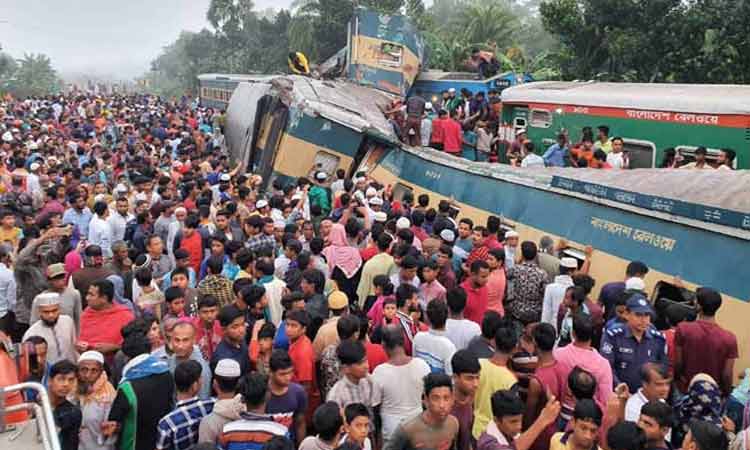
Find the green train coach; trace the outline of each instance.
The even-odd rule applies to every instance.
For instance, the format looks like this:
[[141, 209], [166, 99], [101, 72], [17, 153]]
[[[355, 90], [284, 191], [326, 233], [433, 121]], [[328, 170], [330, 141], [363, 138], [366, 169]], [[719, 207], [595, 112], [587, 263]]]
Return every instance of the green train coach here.
[[625, 150], [630, 154], [631, 168], [646, 168], [659, 167], [666, 148], [673, 148], [685, 162], [693, 161], [696, 147], [703, 146], [708, 150], [707, 159], [711, 161], [718, 157], [720, 149], [730, 148], [736, 152], [735, 169], [749, 169], [750, 162], [750, 86], [734, 85], [697, 85], [585, 82], [552, 82], [529, 83], [509, 88], [502, 92], [503, 109], [502, 118], [506, 134], [524, 128], [540, 153], [556, 141], [556, 135], [565, 130], [571, 142], [579, 142], [584, 127], [592, 127], [596, 134], [596, 126], [607, 125], [610, 130], [610, 137], [623, 137]]

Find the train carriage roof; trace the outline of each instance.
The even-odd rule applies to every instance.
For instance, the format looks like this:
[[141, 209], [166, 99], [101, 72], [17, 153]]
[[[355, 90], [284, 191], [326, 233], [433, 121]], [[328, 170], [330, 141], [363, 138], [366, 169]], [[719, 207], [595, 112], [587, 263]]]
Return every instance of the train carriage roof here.
[[676, 84], [617, 83], [599, 82], [567, 82], [550, 81], [529, 83], [505, 89], [501, 94], [503, 102], [514, 103], [545, 103], [599, 107], [630, 108], [646, 110], [692, 113], [745, 115], [750, 114], [750, 86], [742, 85]]
[[430, 148], [403, 147], [404, 151], [411, 152], [425, 159], [471, 173], [544, 190], [553, 190], [563, 194], [584, 198], [590, 201], [609, 203], [613, 206], [635, 210], [650, 216], [660, 216], [669, 220], [731, 235], [750, 240], [750, 197], [746, 193], [750, 191], [750, 171], [689, 170], [679, 169], [593, 170], [571, 168], [518, 168], [505, 165], [471, 161], [467, 159], [454, 157]]
[[319, 115], [360, 132], [367, 132], [378, 135], [392, 142], [399, 141], [383, 112], [396, 97], [379, 90], [366, 87], [342, 80], [319, 80], [307, 77], [292, 75], [274, 77], [271, 83], [279, 90], [285, 90], [294, 94], [287, 100], [302, 111]]

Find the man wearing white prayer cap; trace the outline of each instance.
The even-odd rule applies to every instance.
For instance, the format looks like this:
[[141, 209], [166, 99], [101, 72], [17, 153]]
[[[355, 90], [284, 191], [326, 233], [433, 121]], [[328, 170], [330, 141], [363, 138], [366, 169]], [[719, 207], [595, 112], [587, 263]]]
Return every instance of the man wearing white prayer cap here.
[[559, 274], [554, 279], [554, 281], [546, 286], [545, 291], [542, 308], [542, 316], [541, 321], [551, 324], [557, 330], [557, 322], [558, 312], [563, 301], [568, 288], [574, 286], [572, 275], [578, 268], [578, 262], [575, 258], [569, 257], [563, 257], [560, 261]]
[[216, 392], [216, 400], [212, 413], [202, 419], [199, 428], [198, 443], [209, 442], [214, 444], [222, 432], [225, 425], [231, 421], [240, 419], [240, 413], [246, 410], [245, 404], [241, 396], [236, 393], [238, 384], [242, 374], [240, 364], [234, 359], [220, 359], [214, 369], [213, 387]]
[[505, 233], [504, 239], [505, 238], [504, 246], [505, 256], [505, 263], [506, 271], [510, 269], [514, 266], [519, 242], [519, 235], [515, 230], [510, 230]]
[[116, 396], [116, 391], [110, 382], [104, 369], [104, 357], [99, 351], [86, 351], [78, 358], [77, 383], [77, 397], [83, 418], [79, 435], [79, 450], [113, 450], [116, 439], [112, 438], [105, 438], [102, 433], [102, 425], [107, 421], [110, 410]]
[[45, 339], [48, 345], [48, 354], [47, 359], [50, 364], [66, 359], [72, 362], [77, 361], [78, 357], [75, 347], [77, 336], [75, 323], [71, 317], [61, 314], [60, 301], [60, 294], [53, 292], [44, 292], [35, 298], [40, 318], [26, 332], [23, 337], [24, 342], [29, 336], [39, 336]]

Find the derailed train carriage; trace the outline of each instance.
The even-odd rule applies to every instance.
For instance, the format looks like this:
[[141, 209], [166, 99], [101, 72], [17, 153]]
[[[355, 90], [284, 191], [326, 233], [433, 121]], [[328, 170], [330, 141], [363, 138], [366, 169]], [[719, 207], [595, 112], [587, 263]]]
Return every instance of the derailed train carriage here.
[[[750, 269], [746, 263], [750, 255], [750, 172], [658, 170], [603, 171], [567, 168], [524, 169], [457, 158], [430, 148], [414, 148], [401, 145], [381, 111], [393, 99], [389, 94], [344, 81], [323, 81], [295, 76], [279, 76], [241, 84], [233, 96], [228, 113], [227, 141], [232, 157], [253, 172], [263, 175], [266, 184], [279, 177], [290, 180], [320, 168], [331, 174], [340, 167], [350, 175], [362, 171], [384, 185], [392, 185], [395, 196], [429, 194], [433, 207], [441, 200], [449, 200], [460, 214], [483, 224], [489, 214], [501, 216], [505, 226], [517, 230], [526, 239], [537, 241], [545, 234], [569, 241], [568, 255], [580, 255], [586, 244], [594, 247], [591, 275], [598, 280], [622, 280], [628, 261], [641, 260], [651, 268], [646, 280], [658, 311], [671, 301], [686, 302], [696, 286], [711, 286], [721, 291], [726, 301], [718, 316], [721, 323], [738, 335], [741, 355], [747, 355], [750, 330], [745, 323], [750, 314]], [[674, 289], [671, 283], [675, 276], [681, 277], [688, 290]], [[745, 367], [750, 361], [744, 361], [736, 367]]]

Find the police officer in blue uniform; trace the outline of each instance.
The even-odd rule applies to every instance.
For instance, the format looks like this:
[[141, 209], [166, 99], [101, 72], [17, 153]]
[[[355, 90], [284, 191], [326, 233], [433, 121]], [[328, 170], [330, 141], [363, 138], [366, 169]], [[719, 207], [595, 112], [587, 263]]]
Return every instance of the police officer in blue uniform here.
[[640, 369], [643, 364], [650, 362], [667, 363], [667, 349], [665, 337], [651, 323], [651, 318], [654, 313], [649, 302], [641, 293], [630, 296], [626, 303], [625, 323], [618, 324], [605, 331], [602, 341], [600, 353], [609, 361], [612, 368], [615, 384], [626, 383], [631, 393], [635, 393], [641, 385], [640, 374]]

